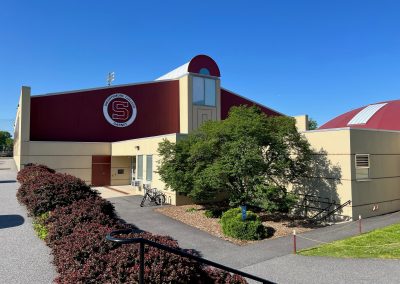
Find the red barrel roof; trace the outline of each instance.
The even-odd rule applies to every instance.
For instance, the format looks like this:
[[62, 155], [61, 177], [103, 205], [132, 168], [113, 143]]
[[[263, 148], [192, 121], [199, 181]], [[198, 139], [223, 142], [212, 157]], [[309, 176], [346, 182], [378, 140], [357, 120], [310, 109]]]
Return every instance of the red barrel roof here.
[[396, 100], [392, 101], [389, 101], [372, 104], [359, 108], [350, 111], [338, 116], [335, 118], [322, 125], [319, 129], [328, 129], [349, 127], [352, 128], [377, 129], [386, 130], [400, 130], [400, 100]]

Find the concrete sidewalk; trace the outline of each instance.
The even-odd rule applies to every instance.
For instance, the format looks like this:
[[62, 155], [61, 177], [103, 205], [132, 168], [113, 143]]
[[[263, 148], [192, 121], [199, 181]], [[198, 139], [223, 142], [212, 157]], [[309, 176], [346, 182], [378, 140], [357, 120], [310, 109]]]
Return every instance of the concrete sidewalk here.
[[13, 159], [8, 159], [0, 158], [0, 239], [1, 243], [0, 252], [0, 283], [20, 284], [32, 283], [36, 284], [51, 283], [56, 276], [55, 268], [51, 263], [50, 249], [38, 238], [33, 230], [31, 219], [26, 216], [27, 210], [19, 205], [16, 199], [16, 190], [19, 185], [16, 181], [16, 171]]
[[341, 283], [345, 284], [352, 283], [399, 283], [400, 275], [400, 261], [396, 260], [376, 259], [350, 259], [319, 257], [309, 257], [292, 254], [275, 258], [247, 267], [240, 269], [246, 272], [256, 275], [277, 283], [317, 284], [322, 283]]
[[[122, 196], [109, 199], [115, 206], [118, 213], [124, 220], [137, 226], [141, 229], [157, 234], [168, 235], [176, 239], [182, 248], [196, 250], [205, 258], [236, 268], [249, 272], [280, 283], [343, 283], [347, 282], [366, 283], [365, 279], [369, 279], [373, 282], [378, 279], [386, 280], [382, 283], [397, 283], [400, 275], [396, 272], [390, 273], [394, 266], [400, 269], [400, 260], [379, 260], [341, 259], [297, 256], [293, 254], [292, 236], [283, 237], [270, 240], [265, 240], [245, 246], [239, 246], [216, 237], [154, 211], [154, 207], [139, 207], [142, 196]], [[311, 239], [327, 242], [344, 238], [358, 234], [358, 222], [351, 222], [334, 225], [308, 232], [301, 235]], [[376, 217], [363, 220], [363, 232], [400, 222], [400, 212]], [[318, 243], [298, 238], [298, 249], [316, 246]], [[308, 273], [314, 270], [318, 271], [318, 275]], [[374, 265], [374, 269], [366, 269], [370, 265]], [[323, 277], [326, 273], [330, 277]]]

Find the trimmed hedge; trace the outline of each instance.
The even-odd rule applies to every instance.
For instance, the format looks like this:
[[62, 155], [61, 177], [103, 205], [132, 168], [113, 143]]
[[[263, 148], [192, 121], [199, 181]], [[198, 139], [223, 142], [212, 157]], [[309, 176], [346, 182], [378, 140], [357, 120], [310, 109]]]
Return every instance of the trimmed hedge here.
[[25, 167], [18, 172], [17, 177], [17, 181], [22, 184], [26, 183], [28, 181], [37, 177], [37, 175], [44, 173], [55, 173], [55, 170], [51, 169], [44, 165], [36, 164], [28, 163], [30, 164], [25, 165]]
[[265, 237], [265, 229], [262, 223], [257, 215], [251, 211], [248, 210], [246, 220], [242, 220], [241, 208], [233, 208], [223, 213], [221, 220], [222, 229], [224, 234], [231, 237], [243, 240], [257, 240], [261, 239]]
[[35, 175], [30, 175], [30, 178], [22, 184], [17, 194], [17, 198], [21, 203], [25, 204], [28, 210], [32, 215], [37, 216], [52, 210], [60, 206], [66, 206], [77, 200], [84, 199], [89, 197], [98, 196], [97, 192], [93, 190], [80, 179], [70, 175], [58, 173], [39, 172]]
[[[31, 165], [21, 170], [17, 177], [21, 184], [17, 194], [18, 200], [26, 206], [30, 214], [36, 216], [36, 220], [40, 223], [40, 231], [51, 248], [58, 274], [55, 283], [138, 283], [139, 260], [138, 244], [122, 245], [107, 241], [104, 237], [110, 232], [117, 229], [135, 228], [127, 224], [116, 215], [113, 205], [108, 201], [104, 200], [81, 180], [72, 176], [58, 173], [42, 165]], [[201, 265], [188, 259], [150, 247], [146, 245], [145, 266], [145, 283], [216, 283], [235, 284], [247, 283], [243, 278], [226, 272]], [[158, 236], [145, 232], [127, 235], [126, 237], [143, 237], [168, 246], [179, 248], [178, 243], [168, 236]]]
[[[59, 271], [60, 275], [57, 279], [57, 283], [107, 283], [113, 281], [116, 283], [134, 283], [138, 282], [139, 259], [138, 244], [126, 245], [118, 245], [105, 240], [104, 235], [110, 231], [110, 227], [104, 227], [94, 223], [91, 224], [79, 225], [73, 233], [62, 240], [57, 242], [54, 249], [55, 261], [59, 266], [68, 267]], [[145, 262], [145, 283], [196, 283], [196, 279], [200, 278], [203, 272], [201, 267], [196, 263], [184, 258], [168, 253], [163, 252], [151, 247], [146, 247]], [[173, 247], [178, 248], [177, 242], [168, 237], [157, 236], [147, 233], [141, 233], [139, 234], [131, 234], [126, 237], [142, 237]]]
[[108, 201], [98, 196], [92, 196], [85, 199], [75, 201], [67, 206], [57, 208], [51, 212], [49, 217], [45, 223], [48, 228], [48, 232], [46, 242], [51, 246], [54, 241], [61, 239], [72, 233], [78, 224], [89, 223], [95, 223], [104, 226], [108, 226], [112, 227], [121, 222], [117, 217], [114, 210], [114, 206]]

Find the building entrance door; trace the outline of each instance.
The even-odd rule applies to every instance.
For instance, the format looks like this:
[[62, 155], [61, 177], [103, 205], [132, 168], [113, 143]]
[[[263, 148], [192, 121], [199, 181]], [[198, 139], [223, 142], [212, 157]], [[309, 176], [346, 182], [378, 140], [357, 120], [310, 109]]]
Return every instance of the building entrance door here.
[[111, 177], [111, 156], [92, 156], [92, 185], [97, 186], [101, 186], [110, 185]]

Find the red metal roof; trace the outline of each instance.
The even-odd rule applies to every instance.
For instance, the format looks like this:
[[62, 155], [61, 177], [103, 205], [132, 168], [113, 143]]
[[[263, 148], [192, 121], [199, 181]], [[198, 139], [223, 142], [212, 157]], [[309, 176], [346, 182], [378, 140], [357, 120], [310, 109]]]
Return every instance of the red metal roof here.
[[[319, 129], [328, 129], [349, 127], [354, 128], [374, 129], [387, 130], [396, 130], [400, 131], [400, 100], [395, 100], [393, 101], [382, 102], [365, 106], [360, 108], [355, 109], [338, 116], [335, 118], [322, 125]], [[360, 112], [369, 106], [378, 104], [385, 104], [373, 114], [365, 123], [355, 124], [349, 124], [350, 121]]]

